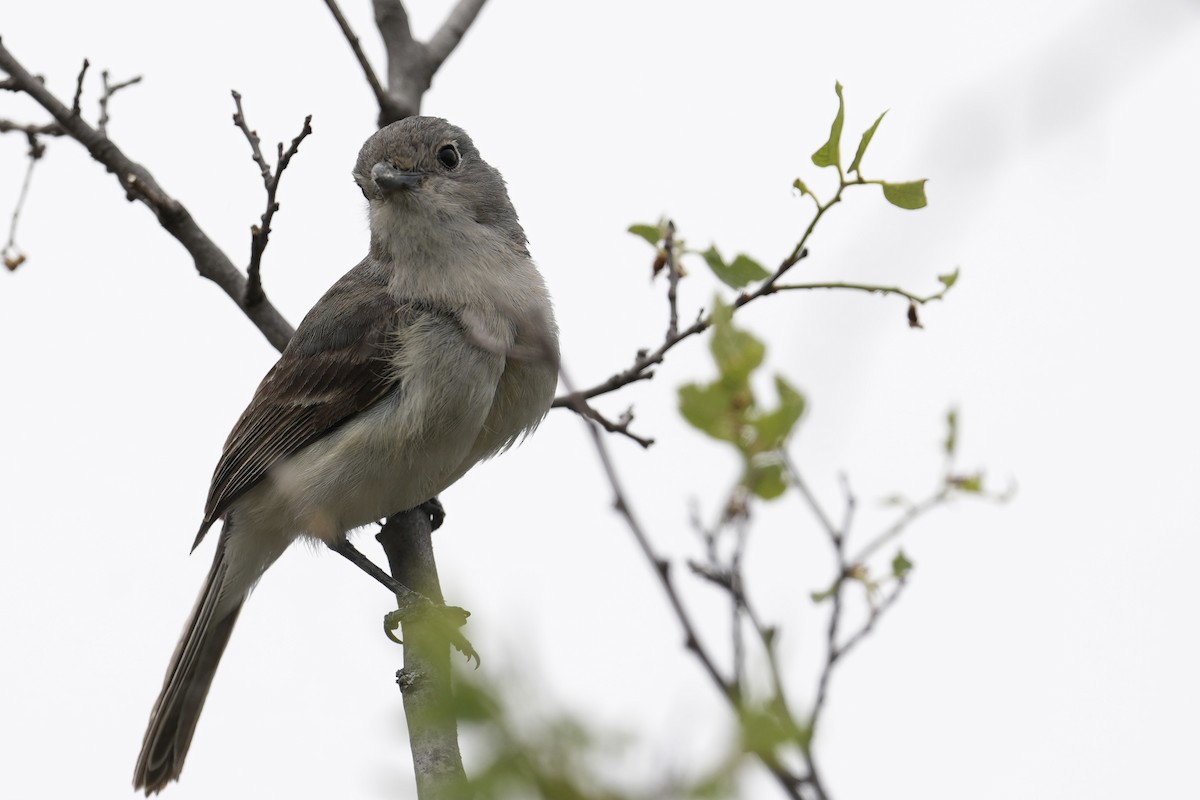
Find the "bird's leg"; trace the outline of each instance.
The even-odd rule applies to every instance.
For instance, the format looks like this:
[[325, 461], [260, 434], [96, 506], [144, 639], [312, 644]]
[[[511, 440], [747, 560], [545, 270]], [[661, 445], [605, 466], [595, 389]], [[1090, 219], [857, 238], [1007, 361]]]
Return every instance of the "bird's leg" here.
[[330, 549], [344, 557], [383, 585], [396, 595], [401, 611], [408, 612], [435, 605], [429, 599], [402, 584], [375, 564], [350, 543], [347, 538], [342, 537], [336, 545], [329, 545]]
[[[390, 613], [385, 621], [385, 630], [392, 639], [398, 641], [390, 633], [400, 621], [425, 616], [439, 621], [451, 645], [470, 660], [474, 660], [477, 667], [480, 662], [478, 654], [460, 630], [470, 613], [459, 607], [441, 605], [402, 584], [375, 564], [350, 543], [345, 537], [335, 545], [328, 546], [389, 589], [396, 597], [399, 609]], [[427, 502], [440, 508], [440, 503], [435, 499]], [[436, 518], [436, 514], [430, 512], [432, 518]]]

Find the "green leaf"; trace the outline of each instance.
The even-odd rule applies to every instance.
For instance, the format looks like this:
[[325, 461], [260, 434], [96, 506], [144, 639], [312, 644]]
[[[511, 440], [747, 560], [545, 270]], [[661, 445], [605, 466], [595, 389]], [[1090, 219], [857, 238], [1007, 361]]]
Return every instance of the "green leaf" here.
[[753, 281], [762, 280], [769, 277], [770, 273], [754, 260], [743, 254], [739, 254], [732, 263], [726, 263], [714, 245], [701, 254], [708, 266], [719, 279], [731, 288], [740, 289]]
[[914, 565], [905, 555], [902, 550], [898, 550], [896, 555], [891, 562], [893, 576], [899, 579], [905, 577]]
[[661, 226], [657, 225], [639, 224], [633, 224], [628, 228], [628, 232], [638, 236], [646, 240], [651, 245], [656, 247], [663, 238]]
[[952, 408], [948, 411], [946, 416], [947, 428], [947, 434], [944, 443], [944, 449], [947, 455], [954, 456], [957, 444], [958, 424], [957, 410]]
[[815, 196], [801, 179], [798, 178], [793, 181], [793, 187], [799, 191], [802, 196], [805, 195]]
[[956, 267], [953, 273], [946, 274], [937, 276], [939, 281], [944, 285], [945, 289], [949, 289], [955, 284], [959, 277], [960, 270]]
[[843, 88], [840, 83], [835, 83], [835, 90], [838, 96], [838, 111], [832, 124], [830, 136], [826, 143], [819, 148], [811, 157], [814, 164], [819, 167], [840, 166], [840, 142], [844, 120], [844, 107]]
[[835, 582], [831, 587], [823, 591], [818, 592], [816, 591], [810, 593], [810, 597], [815, 604], [819, 604], [827, 600], [831, 599], [840, 588], [840, 582]]
[[786, 725], [779, 715], [767, 707], [757, 707], [748, 705], [740, 710], [740, 718], [743, 748], [746, 752], [768, 754], [772, 754], [789, 739], [788, 730], [790, 726]]
[[766, 279], [772, 274], [760, 264], [751, 258], [743, 254], [738, 254], [730, 266], [731, 271], [735, 280], [739, 281], [738, 285], [730, 284], [734, 288], [740, 288], [751, 282]]
[[771, 450], [781, 448], [803, 413], [806, 405], [805, 397], [795, 389], [781, 376], [776, 376], [775, 381], [776, 390], [780, 400], [779, 407], [774, 411], [761, 415], [750, 422], [757, 435], [761, 450]]
[[897, 183], [882, 182], [883, 194], [889, 202], [898, 207], [911, 210], [922, 208], [927, 205], [924, 189], [925, 179], [916, 181]]
[[971, 475], [955, 476], [950, 479], [951, 484], [961, 491], [969, 493], [982, 493], [983, 489], [983, 476], [980, 472]]
[[724, 441], [739, 442], [741, 425], [738, 415], [734, 411], [735, 405], [734, 392], [718, 381], [708, 385], [689, 384], [679, 388], [679, 408], [682, 415], [692, 426], [714, 438]]
[[879, 116], [869, 129], [863, 133], [855, 156], [848, 170], [854, 172], [859, 170], [860, 164], [869, 144], [873, 137], [877, 129], [887, 112], [885, 111], [879, 115]]
[[787, 489], [787, 485], [781, 464], [776, 463], [771, 463], [759, 466], [749, 466], [743, 478], [743, 483], [749, 491], [764, 500], [773, 500], [783, 495]]
[[[721, 302], [719, 298], [715, 298], [713, 316], [713, 333], [710, 349], [718, 368], [722, 382], [729, 388], [748, 390], [748, 379], [750, 374], [762, 364], [765, 354], [765, 347], [762, 342], [748, 332], [735, 328], [732, 322], [732, 308]], [[749, 395], [750, 404], [753, 405], [753, 396]]]

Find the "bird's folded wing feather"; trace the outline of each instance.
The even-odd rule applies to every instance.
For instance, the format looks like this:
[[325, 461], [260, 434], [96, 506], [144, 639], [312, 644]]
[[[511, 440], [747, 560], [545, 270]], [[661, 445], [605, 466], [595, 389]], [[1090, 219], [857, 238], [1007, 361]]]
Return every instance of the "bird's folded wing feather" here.
[[337, 428], [343, 422], [371, 406], [399, 384], [402, 378], [389, 369], [388, 355], [403, 337], [404, 329], [423, 316], [432, 314], [452, 316], [451, 312], [428, 308], [425, 304], [397, 301], [379, 286], [377, 291], [363, 292], [361, 273], [357, 290], [345, 278], [334, 285], [304, 321], [274, 367], [268, 373], [229, 436], [213, 476], [203, 522], [196, 539], [196, 545], [235, 500], [259, 482], [280, 461]]

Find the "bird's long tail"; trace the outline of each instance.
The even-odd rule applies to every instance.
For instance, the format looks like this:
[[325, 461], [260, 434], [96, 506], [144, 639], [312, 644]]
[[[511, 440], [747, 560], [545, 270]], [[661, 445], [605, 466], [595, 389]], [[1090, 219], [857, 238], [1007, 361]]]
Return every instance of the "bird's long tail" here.
[[170, 663], [161, 692], [153, 708], [135, 770], [134, 787], [145, 791], [146, 796], [160, 791], [171, 781], [179, 778], [189, 746], [217, 668], [245, 599], [245, 592], [238, 592], [235, 597], [222, 596], [229, 562], [224, 547], [219, 545], [210, 572]]

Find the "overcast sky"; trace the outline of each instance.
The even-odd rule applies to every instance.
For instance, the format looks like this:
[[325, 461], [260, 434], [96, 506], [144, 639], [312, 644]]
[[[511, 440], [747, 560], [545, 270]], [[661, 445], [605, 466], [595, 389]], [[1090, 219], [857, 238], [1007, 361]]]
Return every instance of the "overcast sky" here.
[[[862, 188], [820, 224], [798, 276], [937, 289], [936, 275], [961, 267], [960, 284], [911, 331], [896, 299], [836, 294], [774, 296], [738, 319], [770, 344], [766, 366], [806, 392], [810, 406], [790, 451], [826, 504], [838, 508], [842, 472], [861, 500], [860, 542], [888, 521], [877, 499], [935, 487], [946, 408], [960, 409], [963, 466], [1020, 489], [1008, 506], [962, 501], [917, 525], [904, 547], [916, 566], [906, 597], [837, 672], [818, 752], [836, 798], [1191, 797], [1200, 703], [1195, 587], [1200, 436], [1197, 356], [1200, 3], [1173, 0], [974, 3], [943, 0], [720, 4], [656, 1], [591, 4], [493, 0], [436, 78], [423, 110], [466, 127], [486, 159], [501, 170], [557, 304], [566, 366], [583, 385], [623, 368], [665, 329], [663, 287], [647, 279], [651, 251], [624, 228], [670, 214], [689, 243], [778, 263], [809, 221], [810, 205], [790, 188], [795, 177], [826, 193], [831, 179], [808, 160], [828, 134], [836, 79], [847, 88], [846, 150], [883, 109], [890, 109], [863, 166], [869, 178], [928, 179], [929, 208], [903, 212]], [[0, 279], [0, 505], [8, 546], [0, 564], [0, 797], [130, 797], [133, 762], [167, 661], [211, 559], [211, 543], [188, 555], [220, 444], [276, 353], [218, 289], [197, 277], [183, 249], [73, 141], [49, 141], [24, 210], [18, 240], [29, 260]], [[310, 113], [314, 131], [286, 174], [263, 275], [268, 295], [293, 323], [366, 251], [366, 214], [349, 170], [375, 119], [372, 97], [323, 3], [13, 3], [0, 20], [4, 45], [67, 100], [84, 56], [93, 62], [83, 108], [94, 115], [99, 69], [145, 80], [112, 100], [110, 136], [157, 177], [238, 264], [265, 200], [244, 140], [230, 122], [234, 88], [265, 143], [292, 138]], [[617, 516], [580, 422], [557, 410], [528, 443], [471, 473], [443, 496], [450, 516], [435, 540], [446, 598], [473, 611], [467, 632], [495, 676], [527, 687], [539, 708], [574, 711], [641, 742], [629, 768], [649, 776], [702, 763], [728, 736], [729, 715], [689, 654], [649, 569]], [[246, 608], [217, 678], [181, 781], [167, 797], [393, 797], [412, 780], [393, 675], [402, 655], [378, 631], [387, 595], [334, 556], [297, 547], [272, 568]], [[713, 373], [702, 340], [674, 352], [657, 376], [599, 403], [614, 416], [633, 403], [638, 431], [659, 441], [650, 451], [611, 440], [634, 504], [658, 546], [677, 561], [701, 552], [687, 521], [693, 501], [710, 517], [737, 473], [733, 456], [678, 422], [675, 388]], [[789, 498], [757, 515], [748, 557], [751, 595], [784, 632], [781, 647], [798, 705], [809, 699], [822, 619], [806, 597], [833, 579], [825, 545], [802, 503]], [[24, 172], [24, 138], [0, 136], [0, 218], [8, 219]], [[680, 292], [684, 316], [692, 317], [720, 288], [697, 259]], [[686, 593], [720, 651], [726, 610], [711, 591], [690, 585]], [[344, 5], [376, 65], [383, 57], [365, 0]], [[417, 35], [428, 36], [450, 3], [410, 2]], [[0, 119], [45, 120], [27, 99], [2, 93]], [[751, 778], [747, 794], [774, 796]]]

